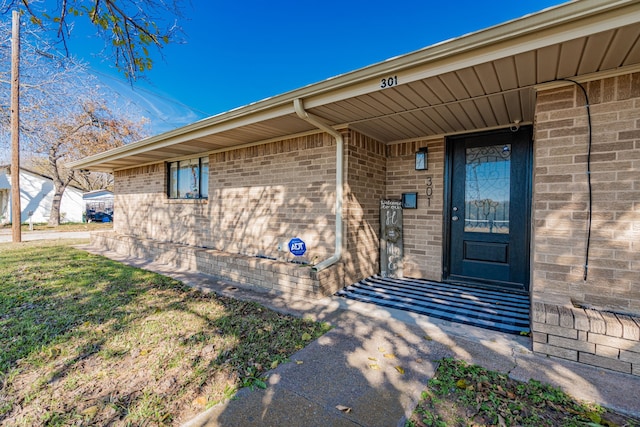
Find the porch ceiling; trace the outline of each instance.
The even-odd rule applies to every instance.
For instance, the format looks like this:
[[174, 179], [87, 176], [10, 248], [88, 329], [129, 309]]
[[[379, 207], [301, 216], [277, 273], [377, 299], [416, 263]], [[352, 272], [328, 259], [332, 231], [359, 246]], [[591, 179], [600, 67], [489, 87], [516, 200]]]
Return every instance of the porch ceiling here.
[[[593, 0], [572, 3], [487, 30], [447, 42], [217, 116], [171, 132], [72, 163], [70, 167], [108, 171], [268, 141], [316, 130], [313, 126], [297, 117], [293, 108], [293, 99], [303, 99], [306, 110], [337, 128], [348, 127], [387, 144], [405, 140], [509, 126], [515, 122], [528, 123], [533, 121], [536, 85], [567, 78], [588, 79], [591, 74], [619, 70], [640, 71], [640, 4], [628, 1], [606, 2]], [[589, 10], [604, 3], [610, 8], [599, 14]], [[579, 6], [584, 10], [580, 19], [568, 13]], [[382, 79], [390, 79], [391, 87], [381, 88]], [[552, 26], [553, 12], [562, 16]], [[615, 9], [610, 3], [620, 3]]]
[[409, 83], [308, 109], [312, 113], [325, 118], [331, 123], [345, 125], [385, 143], [436, 135], [459, 133], [489, 128], [508, 126], [516, 121], [525, 123], [533, 121], [535, 102], [535, 86], [544, 83], [628, 67], [633, 67], [640, 63], [640, 22], [625, 27], [607, 31], [505, 57], [414, 81]]

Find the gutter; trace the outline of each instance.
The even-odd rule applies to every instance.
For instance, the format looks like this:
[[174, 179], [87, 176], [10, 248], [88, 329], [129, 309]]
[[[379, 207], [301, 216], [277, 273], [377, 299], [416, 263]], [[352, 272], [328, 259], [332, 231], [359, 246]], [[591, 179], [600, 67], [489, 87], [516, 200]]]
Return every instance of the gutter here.
[[300, 98], [295, 98], [293, 101], [295, 111], [298, 117], [332, 136], [336, 139], [336, 190], [335, 219], [335, 249], [333, 255], [317, 264], [312, 268], [314, 272], [319, 272], [331, 266], [336, 263], [341, 259], [343, 251], [343, 195], [344, 175], [343, 171], [344, 157], [344, 141], [342, 135], [324, 122], [322, 118], [309, 113], [304, 109], [303, 102]]

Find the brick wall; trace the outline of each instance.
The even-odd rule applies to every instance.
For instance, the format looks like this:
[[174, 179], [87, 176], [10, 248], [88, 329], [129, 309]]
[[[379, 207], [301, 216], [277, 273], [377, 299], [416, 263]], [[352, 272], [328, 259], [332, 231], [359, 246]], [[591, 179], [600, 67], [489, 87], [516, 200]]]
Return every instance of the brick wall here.
[[588, 276], [587, 282], [583, 280], [586, 243], [586, 226], [588, 198], [586, 169], [588, 132], [584, 96], [574, 85], [538, 93], [535, 130], [534, 221], [533, 300], [568, 306], [573, 303], [606, 310], [640, 315], [640, 175], [640, 73], [590, 82], [587, 86], [591, 106], [593, 134], [592, 139], [591, 176], [593, 192], [593, 217]]
[[293, 237], [303, 238], [307, 246], [307, 254], [294, 260], [316, 263], [330, 256], [335, 250], [335, 140], [328, 135], [316, 134], [258, 146], [210, 155], [209, 200], [170, 200], [166, 195], [166, 167], [163, 163], [115, 172], [115, 213], [114, 234], [94, 238], [95, 243], [122, 252], [182, 267], [192, 268], [235, 281], [298, 295], [317, 295], [335, 292], [344, 282], [344, 266], [340, 265], [319, 273], [292, 263], [294, 257], [289, 253], [287, 243]]
[[640, 193], [640, 73], [590, 82], [586, 85], [592, 116], [592, 147], [591, 168], [593, 220], [587, 280], [583, 279], [586, 248], [586, 225], [588, 204], [587, 167], [588, 124], [583, 93], [573, 86], [539, 92], [537, 101], [535, 135], [534, 205], [533, 211], [534, 245], [532, 297], [533, 303], [532, 317], [533, 351], [640, 376]]
[[209, 211], [209, 202], [205, 200], [169, 200], [166, 195], [166, 167], [163, 163], [116, 171], [114, 177], [115, 196], [114, 201], [114, 230], [122, 234], [177, 243], [199, 246], [204, 246], [203, 242], [210, 240], [209, 226], [210, 220]]
[[[404, 271], [404, 276], [440, 281], [442, 274], [442, 224], [443, 197], [444, 139], [423, 141], [415, 141], [391, 145], [388, 149], [386, 199], [401, 199], [402, 193], [409, 192], [418, 192], [418, 208], [414, 210], [406, 208], [403, 212], [403, 232], [405, 258]], [[428, 170], [415, 171], [415, 153], [421, 147], [428, 147]], [[430, 201], [427, 197], [427, 190], [431, 194]]]
[[[334, 253], [335, 225], [335, 140], [327, 134], [316, 134], [259, 146], [210, 155], [210, 169], [209, 196], [210, 238], [204, 240], [204, 245], [225, 252], [267, 256], [282, 259], [293, 259], [286, 244], [294, 236], [304, 240], [307, 246], [307, 253], [304, 258], [311, 262], [318, 262]], [[279, 244], [283, 250], [278, 252]]]
[[636, 317], [594, 310], [571, 307], [566, 307], [540, 303], [534, 303], [532, 309], [533, 351], [536, 352], [640, 376], [640, 318]]
[[285, 297], [306, 297], [317, 298], [337, 291], [337, 284], [341, 283], [342, 271], [341, 265], [316, 273], [309, 268], [286, 262], [230, 253], [188, 245], [166, 242], [110, 232], [96, 232], [91, 235], [92, 245], [133, 257], [154, 261], [180, 269], [194, 270], [262, 291], [274, 291]]
[[[159, 164], [118, 171], [115, 175], [115, 230], [120, 233], [164, 241], [211, 248], [226, 252], [268, 256], [276, 258], [292, 258], [285, 245], [291, 237], [300, 237], [307, 243], [308, 253], [304, 258], [320, 260], [333, 253], [335, 188], [335, 143], [328, 135], [318, 134], [305, 137], [210, 155], [209, 200], [171, 200], [167, 198], [165, 164]], [[285, 251], [278, 251], [279, 244]]]
[[380, 272], [379, 266], [380, 200], [385, 197], [386, 179], [386, 146], [379, 142], [351, 130], [345, 137], [347, 173], [345, 195], [345, 215], [347, 226], [345, 263], [347, 267], [345, 273], [345, 286], [364, 278]]
[[[286, 242], [295, 235], [306, 241], [308, 250], [305, 261], [317, 262], [333, 254], [335, 219], [335, 141], [324, 133], [210, 155], [209, 199], [201, 201], [187, 200], [169, 200], [166, 196], [165, 164], [159, 164], [116, 172], [116, 232], [123, 235], [134, 236], [141, 241], [161, 241], [216, 250], [221, 252], [249, 256], [266, 256], [282, 261], [294, 259], [287, 251]], [[336, 275], [340, 287], [379, 272], [379, 203], [382, 198], [400, 199], [402, 192], [419, 192], [418, 209], [404, 211], [405, 243], [405, 276], [440, 280], [441, 266], [444, 140], [411, 142], [388, 147], [354, 131], [345, 131], [345, 198], [344, 211], [347, 228], [342, 273]], [[429, 146], [429, 171], [414, 171], [414, 152], [422, 146]], [[431, 187], [429, 202], [427, 194], [429, 182]]]

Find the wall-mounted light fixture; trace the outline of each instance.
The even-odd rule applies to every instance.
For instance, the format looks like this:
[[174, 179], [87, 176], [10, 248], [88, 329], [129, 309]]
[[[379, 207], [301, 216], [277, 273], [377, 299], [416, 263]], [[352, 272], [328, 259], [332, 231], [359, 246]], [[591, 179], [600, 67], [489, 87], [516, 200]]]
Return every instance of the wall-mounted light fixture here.
[[427, 170], [428, 168], [428, 147], [421, 147], [415, 154], [415, 170]]

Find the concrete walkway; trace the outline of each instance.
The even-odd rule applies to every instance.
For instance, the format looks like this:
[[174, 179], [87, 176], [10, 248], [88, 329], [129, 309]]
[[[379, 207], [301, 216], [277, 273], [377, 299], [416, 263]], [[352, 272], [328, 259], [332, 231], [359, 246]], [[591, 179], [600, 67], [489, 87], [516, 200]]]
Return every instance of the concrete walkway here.
[[[314, 301], [285, 298], [242, 288], [232, 283], [216, 280], [208, 276], [173, 269], [146, 261], [127, 259], [114, 253], [106, 253], [87, 247], [83, 249], [135, 266], [170, 276], [205, 291], [258, 302], [277, 311], [328, 322], [333, 326], [332, 330], [292, 356], [289, 362], [271, 371], [266, 390], [241, 389], [234, 400], [215, 406], [186, 423], [184, 427], [241, 426], [402, 426], [413, 410], [427, 382], [434, 374], [438, 360], [444, 357], [453, 357], [506, 373], [514, 379], [526, 381], [531, 378], [558, 386], [576, 398], [591, 401], [622, 412], [640, 417], [640, 377], [619, 373], [564, 360], [536, 355], [530, 352], [530, 338], [509, 335], [334, 297]], [[338, 410], [339, 405], [350, 408], [349, 412]]]

